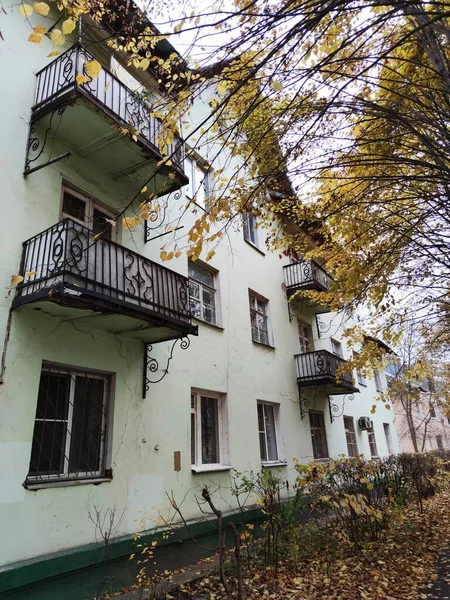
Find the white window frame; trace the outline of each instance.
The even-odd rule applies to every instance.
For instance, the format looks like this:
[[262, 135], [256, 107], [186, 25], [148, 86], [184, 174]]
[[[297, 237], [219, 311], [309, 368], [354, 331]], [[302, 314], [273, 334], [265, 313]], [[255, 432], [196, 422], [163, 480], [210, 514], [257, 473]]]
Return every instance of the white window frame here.
[[388, 423], [383, 423], [383, 428], [384, 432], [389, 455], [395, 454], [394, 453], [390, 424]]
[[337, 356], [341, 358], [343, 358], [343, 354], [342, 343], [339, 341], [333, 338], [332, 337], [330, 341], [331, 345], [332, 353]]
[[374, 371], [374, 378], [376, 390], [379, 392], [383, 392], [383, 388], [380, 371], [376, 369]]
[[[197, 301], [199, 301], [201, 313], [199, 317], [193, 315], [194, 318], [210, 325], [221, 326], [220, 295], [218, 271], [203, 263], [198, 260], [194, 262], [189, 260], [188, 264], [188, 270], [190, 261], [194, 265], [210, 273], [213, 277], [214, 288], [200, 281], [193, 276], [189, 274], [189, 283], [196, 285], [199, 289], [199, 298], [193, 298]], [[214, 321], [212, 322], [204, 318], [203, 288], [212, 293], [214, 300]], [[189, 289], [189, 303], [191, 301], [190, 287]]]
[[[230, 469], [229, 462], [228, 428], [226, 398], [225, 394], [198, 389], [191, 389], [191, 412], [194, 416], [195, 429], [194, 434], [194, 446], [195, 462], [193, 463], [191, 458], [191, 468], [194, 472]], [[216, 399], [217, 403], [217, 415], [218, 421], [217, 426], [218, 446], [219, 462], [213, 463], [203, 463], [202, 458], [201, 404], [201, 397]], [[191, 444], [192, 442], [192, 429], [191, 431]]]
[[[92, 230], [92, 226], [94, 215], [94, 210], [97, 209], [112, 219], [116, 219], [117, 213], [112, 209], [103, 203], [87, 195], [80, 192], [66, 184], [63, 184], [61, 193], [60, 216], [61, 219], [66, 217]], [[63, 211], [64, 195], [66, 192], [85, 203], [86, 207], [85, 214], [85, 218], [83, 221]], [[115, 227], [111, 225], [110, 229], [111, 235], [111, 241], [119, 243], [120, 241], [120, 232], [121, 228], [117, 222]]]
[[[357, 380], [360, 385], [367, 387], [367, 381], [361, 371], [357, 368], [356, 369]], [[354, 358], [358, 358], [359, 354], [356, 352], [354, 352], [353, 355]]]
[[[254, 342], [266, 346], [273, 347], [273, 339], [272, 335], [270, 314], [269, 305], [269, 301], [265, 298], [249, 289], [248, 294], [249, 302], [250, 324], [252, 340]], [[267, 333], [267, 342], [261, 340], [261, 336], [260, 331], [264, 331], [259, 328], [257, 318], [256, 320], [258, 335], [258, 339], [255, 339], [253, 335], [253, 328], [251, 322], [251, 316], [254, 312], [256, 316], [260, 315], [266, 319]], [[257, 301], [259, 301], [265, 304], [266, 313], [263, 313], [257, 309]]]
[[[36, 402], [36, 415], [34, 419], [34, 424], [38, 422], [67, 422], [67, 427], [65, 435], [64, 462], [63, 472], [54, 474], [27, 474], [26, 480], [27, 488], [36, 485], [41, 487], [59, 482], [66, 483], [71, 482], [96, 480], [100, 478], [106, 478], [106, 470], [109, 469], [112, 426], [112, 416], [113, 408], [112, 404], [113, 374], [79, 367], [43, 362], [41, 372], [69, 375], [70, 381], [67, 419], [37, 418], [38, 400]], [[100, 379], [104, 381], [101, 430], [100, 436], [99, 467], [98, 471], [82, 472], [69, 472], [69, 461], [72, 436], [73, 414], [76, 376], [80, 376], [95, 379]], [[30, 448], [30, 466], [31, 464], [32, 450]]]
[[[347, 448], [347, 452], [350, 457], [358, 456], [359, 454], [357, 439], [355, 423], [354, 418], [348, 415], [343, 415], [343, 419], [346, 441]], [[353, 426], [352, 431], [347, 427], [346, 420], [351, 421]], [[349, 451], [349, 446], [354, 446], [355, 450], [356, 450], [356, 454], [351, 454], [350, 449]], [[354, 443], [349, 443], [349, 436], [350, 434], [354, 436]]]
[[[310, 423], [310, 437], [313, 450], [313, 457], [315, 461], [322, 461], [329, 460], [330, 456], [328, 441], [327, 431], [324, 412], [322, 411], [309, 411]], [[326, 453], [328, 455], [321, 457], [314, 455], [313, 430], [318, 430], [322, 431], [322, 427], [318, 427], [314, 426], [311, 422], [311, 415], [317, 416], [316, 415], [320, 417], [321, 423], [323, 426], [323, 430]]]
[[[185, 170], [189, 180], [189, 184], [186, 193], [187, 197], [200, 207], [207, 212], [209, 212], [210, 206], [210, 201], [212, 193], [212, 169], [207, 166], [192, 155], [186, 156], [185, 163]], [[198, 193], [202, 187], [203, 189], [204, 202], [198, 198]]]
[[[260, 451], [260, 457], [261, 455], [261, 445], [260, 434], [264, 434], [265, 444], [265, 451], [266, 459], [261, 458], [261, 464], [264, 466], [268, 466], [276, 464], [285, 463], [285, 458], [281, 441], [280, 420], [280, 404], [268, 402], [261, 400], [257, 400], [257, 412], [258, 434], [258, 440]], [[272, 460], [268, 458], [267, 433], [265, 415], [263, 411], [264, 431], [259, 430], [259, 415], [258, 413], [259, 407], [260, 405], [264, 412], [266, 408], [272, 410], [274, 423], [275, 437], [275, 445], [277, 457]]]
[[[297, 323], [298, 336], [299, 338], [300, 353], [305, 353], [314, 351], [314, 342], [312, 330], [311, 326], [298, 318]], [[301, 332], [301, 328], [305, 328], [303, 332]], [[309, 349], [304, 349], [307, 345]]]
[[[378, 452], [378, 448], [376, 438], [373, 421], [371, 421], [371, 425], [369, 429], [367, 430], [369, 447], [371, 458], [378, 458], [379, 454]], [[372, 443], [376, 452], [374, 454], [373, 452]]]
[[257, 249], [261, 251], [260, 235], [259, 234], [260, 230], [259, 230], [257, 217], [251, 213], [246, 213], [242, 215], [243, 233], [244, 240], [251, 245]]

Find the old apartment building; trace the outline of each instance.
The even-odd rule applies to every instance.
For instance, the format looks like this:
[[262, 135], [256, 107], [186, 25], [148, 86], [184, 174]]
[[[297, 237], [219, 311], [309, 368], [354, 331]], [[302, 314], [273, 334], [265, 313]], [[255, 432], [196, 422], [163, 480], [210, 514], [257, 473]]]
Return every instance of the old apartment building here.
[[[308, 262], [291, 263], [266, 249], [264, 234], [251, 217], [224, 237], [211, 261], [189, 262], [184, 254], [162, 264], [160, 254], [169, 222], [187, 230], [197, 215], [183, 208], [194, 197], [197, 210], [207, 210], [214, 169], [233, 168], [211, 141], [186, 157], [187, 132], [173, 138], [171, 178], [162, 169], [151, 180], [151, 190], [166, 202], [167, 220], [141, 224], [129, 230], [114, 221], [154, 172], [162, 157], [156, 138], [161, 125], [136, 90], [138, 73], [127, 71], [125, 61], [95, 39], [87, 26], [81, 38], [73, 37], [59, 57], [48, 57], [53, 45], [45, 36], [40, 45], [27, 43], [31, 25], [13, 7], [4, 20], [0, 73], [6, 85], [0, 128], [2, 227], [0, 328], [4, 359], [0, 394], [0, 597], [90, 599], [97, 593], [103, 556], [96, 526], [91, 520], [92, 507], [115, 508], [117, 519], [109, 552], [114, 565], [111, 587], [126, 585], [134, 531], [143, 526], [151, 537], [157, 515], [168, 506], [167, 492], [184, 501], [185, 518], [194, 521], [200, 516], [193, 492], [206, 482], [227, 488], [233, 468], [241, 472], [269, 468], [293, 482], [292, 458], [307, 462], [340, 455], [386, 456], [399, 450], [392, 414], [382, 408], [370, 415], [376, 393], [387, 385], [382, 372], [367, 380], [359, 372], [336, 378], [336, 370], [352, 355], [341, 338], [345, 319], [305, 300], [289, 305], [290, 295], [301, 289], [327, 289], [331, 278], [321, 266]], [[203, 119], [213, 87], [211, 82], [201, 93], [187, 118], [194, 124]], [[99, 76], [79, 83], [85, 63], [94, 58], [103, 65]], [[148, 92], [159, 95], [156, 82], [146, 73]], [[138, 133], [133, 137], [118, 131], [132, 122]], [[156, 49], [162, 56], [173, 50], [164, 42]], [[134, 215], [135, 203], [125, 214]]]

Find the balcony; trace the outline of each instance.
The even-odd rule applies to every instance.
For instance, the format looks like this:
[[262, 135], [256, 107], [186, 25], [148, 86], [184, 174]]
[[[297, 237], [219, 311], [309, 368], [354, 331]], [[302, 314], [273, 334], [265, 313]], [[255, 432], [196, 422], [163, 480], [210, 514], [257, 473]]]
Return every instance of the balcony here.
[[20, 272], [24, 279], [18, 286], [13, 308], [27, 305], [32, 308], [64, 318], [77, 318], [77, 325], [87, 325], [125, 336], [140, 339], [147, 343], [170, 340], [189, 334], [197, 335], [197, 327], [191, 324], [189, 306], [188, 279], [112, 241], [95, 238], [92, 231], [70, 219], [66, 218], [54, 226], [24, 242]]
[[311, 290], [321, 292], [329, 291], [331, 278], [329, 274], [318, 264], [312, 260], [307, 261], [300, 261], [284, 266], [284, 275], [287, 295], [289, 297], [298, 291], [302, 291]]
[[[174, 134], [172, 142], [168, 145], [163, 145], [162, 137], [163, 129], [161, 121], [151, 115], [151, 110], [137, 92], [133, 92], [107, 69], [103, 66], [97, 78], [87, 77], [85, 62], [96, 59], [78, 43], [37, 73], [37, 84], [31, 119], [31, 128], [28, 144], [25, 175], [30, 173], [55, 160], [50, 153], [53, 145], [49, 141], [54, 138], [61, 142], [70, 151], [58, 158], [66, 157], [73, 152], [87, 159], [115, 179], [126, 183], [132, 181], [146, 184], [150, 193], [164, 195], [189, 183], [183, 169], [184, 153], [184, 143], [178, 135]], [[156, 166], [163, 158], [163, 154], [171, 156], [172, 166]], [[78, 76], [83, 76], [88, 80], [83, 83], [77, 83]], [[121, 129], [125, 129], [134, 135], [124, 135]]]
[[319, 350], [295, 355], [297, 371], [297, 379], [299, 387], [314, 387], [325, 386], [328, 394], [343, 394], [360, 391], [353, 384], [351, 372], [343, 373], [337, 378], [337, 370], [347, 362], [344, 359], [325, 350]]

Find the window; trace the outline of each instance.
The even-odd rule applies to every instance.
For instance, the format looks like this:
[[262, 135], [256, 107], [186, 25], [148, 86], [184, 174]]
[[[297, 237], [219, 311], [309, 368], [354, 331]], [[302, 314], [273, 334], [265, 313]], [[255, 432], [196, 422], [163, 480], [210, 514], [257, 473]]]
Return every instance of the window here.
[[190, 311], [194, 317], [210, 324], [217, 324], [218, 320], [217, 317], [216, 302], [217, 298], [216, 281], [217, 273], [195, 262], [189, 261], [188, 266]]
[[377, 457], [378, 455], [377, 447], [374, 429], [373, 427], [373, 423], [371, 420], [371, 425], [369, 429], [367, 430], [368, 434], [368, 439], [370, 450], [371, 456], [373, 457]]
[[111, 222], [115, 216], [114, 212], [109, 210], [101, 205], [90, 199], [71, 189], [63, 188], [63, 194], [61, 214], [63, 218], [68, 217], [82, 224], [92, 230], [94, 234], [102, 234], [102, 239], [113, 239], [117, 241], [116, 227], [113, 227]]
[[199, 162], [192, 158], [186, 158], [186, 173], [189, 178], [189, 183], [187, 195], [201, 207], [207, 211], [209, 210], [209, 202], [211, 194], [211, 171], [202, 166]]
[[436, 435], [436, 439], [437, 447], [439, 450], [443, 450], [444, 448], [443, 444], [443, 440], [442, 435]]
[[270, 345], [268, 315], [268, 301], [265, 300], [249, 292], [249, 300], [251, 323], [252, 337], [253, 341], [261, 343], [261, 344]]
[[195, 466], [204, 466], [221, 465], [226, 464], [226, 446], [224, 440], [225, 436], [224, 425], [224, 397], [219, 394], [193, 391], [191, 394], [191, 464]]
[[331, 341], [332, 353], [342, 358], [343, 358], [342, 346], [341, 343], [333, 339], [331, 339]]
[[251, 244], [259, 248], [259, 240], [257, 224], [257, 220], [256, 216], [250, 213], [248, 213], [243, 215], [243, 231], [244, 239]]
[[348, 416], [343, 416], [346, 438], [348, 453], [349, 457], [354, 457], [358, 456], [358, 449], [357, 444], [356, 435], [353, 418]]
[[429, 407], [429, 413], [431, 418], [436, 418], [436, 413], [435, 406], [432, 404], [430, 404]]
[[259, 436], [261, 460], [263, 463], [274, 462], [279, 460], [277, 433], [277, 414], [279, 409], [278, 405], [269, 404], [261, 402], [257, 402]]
[[303, 353], [309, 352], [313, 350], [313, 343], [312, 336], [311, 327], [298, 319], [298, 332], [299, 336], [300, 352]]
[[383, 388], [381, 380], [381, 376], [378, 370], [374, 370], [374, 377], [376, 389], [379, 393], [380, 392], [384, 389]]
[[[356, 370], [357, 376], [357, 380], [360, 385], [367, 386], [367, 382], [364, 376], [361, 371], [357, 368]], [[358, 355], [355, 351], [353, 354], [354, 359], [357, 360], [359, 357], [359, 353]]]
[[86, 479], [105, 476], [105, 466], [107, 423], [110, 383], [110, 377], [101, 374], [81, 371], [71, 368], [59, 368], [44, 365], [41, 372], [29, 470], [26, 482], [33, 482]]
[[309, 412], [311, 435], [314, 459], [324, 459], [329, 458], [328, 450], [324, 417], [323, 412]]
[[389, 454], [393, 454], [393, 448], [391, 435], [390, 426], [388, 423], [384, 423], [383, 426], [387, 445], [388, 451]]

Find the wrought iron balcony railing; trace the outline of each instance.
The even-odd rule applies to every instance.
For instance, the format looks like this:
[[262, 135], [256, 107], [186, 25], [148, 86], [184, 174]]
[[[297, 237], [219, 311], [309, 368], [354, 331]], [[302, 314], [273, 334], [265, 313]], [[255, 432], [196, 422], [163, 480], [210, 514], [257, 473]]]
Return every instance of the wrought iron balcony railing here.
[[288, 297], [297, 291], [302, 290], [329, 291], [331, 277], [322, 267], [313, 260], [308, 261], [300, 261], [284, 266], [284, 273], [286, 289]]
[[[165, 154], [170, 156], [173, 164], [183, 172], [184, 150], [184, 142], [175, 132], [171, 143], [163, 147], [162, 122], [151, 114], [149, 107], [143, 102], [138, 93], [132, 91], [105, 67], [102, 68], [98, 77], [94, 78], [89, 77], [86, 71], [85, 63], [96, 59], [82, 46], [77, 44], [64, 53], [37, 73], [37, 83], [34, 104], [32, 111], [32, 121], [36, 120], [53, 106], [73, 94], [82, 95], [104, 112], [110, 115], [117, 123], [125, 128], [132, 128], [139, 138], [159, 155]], [[78, 83], [80, 76], [84, 77], [83, 82]]]
[[172, 329], [168, 334], [168, 340], [180, 333], [195, 333], [197, 328], [191, 325], [187, 278], [148, 259], [129, 249], [109, 240], [96, 238], [91, 230], [66, 217], [59, 223], [24, 242], [20, 272], [24, 280], [18, 286], [13, 308], [27, 303], [45, 300], [74, 308], [92, 309], [103, 314], [121, 314], [151, 323], [153, 327], [166, 326]]
[[346, 361], [342, 358], [326, 350], [319, 350], [295, 355], [298, 382], [300, 386], [325, 386], [330, 387], [332, 392], [337, 393], [344, 393], [352, 391], [360, 391], [354, 386], [351, 372], [343, 372], [337, 375], [338, 369], [345, 365]]

